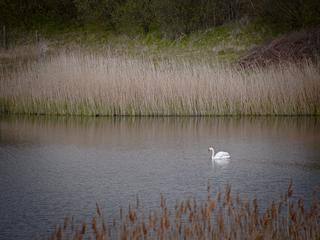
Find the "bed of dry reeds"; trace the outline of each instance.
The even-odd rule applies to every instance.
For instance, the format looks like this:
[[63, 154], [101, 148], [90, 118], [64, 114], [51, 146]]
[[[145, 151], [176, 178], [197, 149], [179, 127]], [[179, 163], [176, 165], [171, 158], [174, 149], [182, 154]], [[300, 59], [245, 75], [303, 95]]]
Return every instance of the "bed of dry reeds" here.
[[208, 187], [208, 197], [206, 201], [198, 202], [194, 199], [185, 200], [177, 202], [173, 209], [168, 209], [165, 198], [161, 195], [160, 207], [146, 214], [138, 199], [134, 207], [129, 205], [127, 210], [119, 209], [119, 218], [106, 221], [97, 203], [97, 206], [95, 215], [89, 223], [74, 224], [73, 219], [65, 218], [64, 223], [57, 226], [48, 239], [53, 240], [74, 239], [72, 240], [87, 239], [94, 239], [98, 240], [105, 239], [218, 239], [302, 239], [320, 239], [320, 205], [315, 192], [313, 195], [312, 201], [307, 208], [302, 199], [297, 200], [292, 197], [293, 192], [291, 182], [287, 191], [279, 201], [273, 201], [268, 208], [261, 209], [258, 205], [258, 201], [255, 197], [252, 201], [241, 199], [238, 193], [235, 197], [231, 193], [231, 187], [227, 185], [223, 193], [218, 192], [214, 198], [210, 194], [210, 187]]
[[17, 62], [8, 64], [1, 62], [0, 67], [0, 112], [32, 114], [77, 115], [146, 115], [150, 116], [167, 115], [298, 115], [302, 114], [311, 115], [320, 115], [320, 66], [311, 63], [297, 64], [285, 64], [260, 68], [246, 69], [224, 64], [214, 64], [206, 62], [194, 62], [174, 59], [158, 60], [147, 57], [127, 57], [108, 52], [96, 53], [75, 50], [73, 51], [59, 51], [50, 55], [42, 54], [36, 59], [19, 61], [19, 57], [12, 59]]

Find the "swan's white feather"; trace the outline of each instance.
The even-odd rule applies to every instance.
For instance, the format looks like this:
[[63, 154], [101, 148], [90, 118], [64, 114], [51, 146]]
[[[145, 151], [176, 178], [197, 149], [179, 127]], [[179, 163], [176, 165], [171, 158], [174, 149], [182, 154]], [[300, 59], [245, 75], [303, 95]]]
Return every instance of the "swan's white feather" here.
[[230, 158], [230, 154], [227, 152], [219, 151], [221, 152], [216, 153], [213, 158], [215, 159]]

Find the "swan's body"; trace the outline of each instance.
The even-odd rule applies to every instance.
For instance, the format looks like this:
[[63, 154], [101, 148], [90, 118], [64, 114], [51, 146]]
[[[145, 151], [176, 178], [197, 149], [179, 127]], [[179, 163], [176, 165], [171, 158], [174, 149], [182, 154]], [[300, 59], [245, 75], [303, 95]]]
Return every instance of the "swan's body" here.
[[210, 151], [212, 152], [212, 156], [211, 157], [213, 161], [228, 161], [226, 160], [230, 159], [230, 155], [228, 152], [224, 152], [222, 151], [216, 153], [216, 155], [213, 147], [210, 147], [209, 150]]

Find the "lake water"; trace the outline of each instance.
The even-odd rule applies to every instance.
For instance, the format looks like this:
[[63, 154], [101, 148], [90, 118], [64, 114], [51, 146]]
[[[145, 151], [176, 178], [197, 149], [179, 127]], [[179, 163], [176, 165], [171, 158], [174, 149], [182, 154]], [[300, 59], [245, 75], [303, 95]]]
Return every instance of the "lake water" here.
[[[201, 200], [207, 196], [207, 182], [210, 182], [213, 193], [223, 189], [228, 182], [232, 185], [232, 191], [246, 197], [257, 196], [262, 205], [269, 203], [287, 190], [289, 180], [293, 180], [295, 196], [308, 199], [315, 188], [320, 186], [320, 118], [306, 117], [276, 117], [239, 118], [231, 117], [201, 118], [123, 118], [11, 117], [3, 115], [0, 119], [0, 239], [30, 239], [38, 233], [43, 234], [56, 224], [61, 222], [66, 215], [72, 215], [79, 219], [87, 219], [95, 213], [95, 205], [97, 201], [104, 213], [109, 216], [117, 215], [119, 206], [128, 206], [129, 202], [134, 203], [137, 195], [146, 210], [159, 206], [160, 192], [167, 198], [167, 202], [174, 204], [175, 200], [190, 197], [195, 197]], [[213, 165], [207, 148], [212, 144], [218, 150], [229, 151], [232, 157], [227, 165]]]

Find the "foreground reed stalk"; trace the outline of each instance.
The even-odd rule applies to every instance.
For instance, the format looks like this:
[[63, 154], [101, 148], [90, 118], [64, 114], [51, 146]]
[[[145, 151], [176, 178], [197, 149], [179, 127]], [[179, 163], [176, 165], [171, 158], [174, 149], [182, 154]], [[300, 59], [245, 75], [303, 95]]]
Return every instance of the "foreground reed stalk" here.
[[165, 115], [298, 115], [302, 114], [311, 115], [320, 115], [320, 65], [308, 64], [285, 64], [266, 68], [242, 69], [225, 65], [214, 65], [206, 63], [197, 63], [169, 60], [156, 61], [149, 58], [133, 58], [111, 54], [97, 54], [77, 52], [66, 52], [62, 51], [54, 55], [44, 56], [37, 60], [19, 62], [14, 65], [0, 65], [0, 111], [10, 113], [72, 115], [146, 115], [150, 116]]
[[230, 186], [227, 186], [224, 193], [218, 193], [215, 197], [211, 197], [210, 190], [208, 186], [208, 197], [206, 201], [197, 202], [195, 199], [189, 199], [177, 202], [174, 209], [169, 209], [162, 195], [159, 208], [147, 214], [139, 203], [139, 198], [135, 207], [129, 206], [126, 212], [121, 208], [117, 219], [105, 221], [102, 212], [97, 204], [96, 215], [92, 218], [91, 223], [74, 224], [74, 222], [67, 217], [62, 225], [58, 225], [49, 238], [51, 240], [64, 240], [71, 239], [75, 240], [86, 239], [94, 239], [98, 240], [107, 239], [223, 239], [303, 239], [320, 239], [320, 205], [315, 193], [313, 196], [312, 202], [308, 208], [304, 204], [303, 199], [295, 200], [292, 199], [292, 184], [290, 184], [287, 193], [277, 202], [273, 201], [269, 207], [263, 210], [259, 208], [257, 198], [251, 201], [243, 200], [238, 196], [232, 196]]

